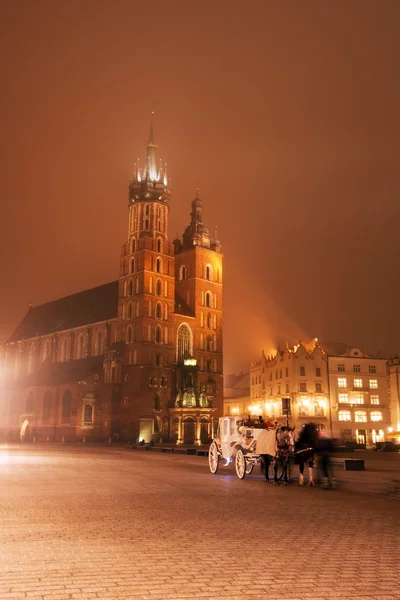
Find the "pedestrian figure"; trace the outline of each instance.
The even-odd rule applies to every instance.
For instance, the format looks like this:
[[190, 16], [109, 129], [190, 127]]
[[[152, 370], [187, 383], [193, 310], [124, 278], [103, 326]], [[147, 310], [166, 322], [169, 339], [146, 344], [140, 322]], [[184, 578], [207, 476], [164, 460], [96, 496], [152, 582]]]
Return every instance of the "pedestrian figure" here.
[[336, 489], [336, 484], [333, 477], [331, 454], [334, 449], [334, 445], [332, 439], [328, 437], [324, 431], [320, 431], [319, 436], [317, 441], [316, 450], [318, 454], [319, 460], [319, 468], [322, 474], [323, 480], [323, 489]]

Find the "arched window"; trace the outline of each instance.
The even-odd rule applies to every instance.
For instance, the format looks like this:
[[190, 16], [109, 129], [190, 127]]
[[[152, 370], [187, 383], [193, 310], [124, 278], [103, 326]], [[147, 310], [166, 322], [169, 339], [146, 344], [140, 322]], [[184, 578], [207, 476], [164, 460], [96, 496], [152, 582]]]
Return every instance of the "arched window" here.
[[162, 294], [162, 283], [160, 279], [157, 279], [156, 286], [156, 294], [157, 296], [161, 296]]
[[144, 229], [147, 230], [149, 229], [149, 220], [147, 217], [145, 220], [145, 224]]
[[25, 404], [25, 412], [29, 414], [33, 413], [33, 393], [34, 392], [30, 391], [26, 399]]
[[156, 260], [156, 272], [158, 273], [162, 273], [162, 262], [161, 258], [158, 257]]
[[154, 410], [161, 410], [161, 402], [160, 397], [157, 393], [154, 399]]
[[162, 248], [163, 248], [162, 244], [162, 240], [163, 239], [159, 238], [157, 240], [157, 252], [162, 253]]
[[62, 396], [61, 417], [61, 423], [68, 423], [70, 422], [72, 406], [72, 394], [70, 390], [66, 389], [63, 394]]
[[162, 232], [162, 212], [161, 207], [158, 207], [157, 216], [157, 225], [158, 231]]
[[207, 316], [207, 328], [211, 329], [212, 327], [212, 317], [210, 313], [208, 313]]
[[98, 330], [96, 335], [95, 352], [96, 355], [101, 355], [103, 350], [102, 348], [103, 342], [103, 338], [102, 331], [100, 330]]
[[370, 416], [370, 420], [373, 421], [382, 421], [383, 419], [382, 412], [378, 411], [371, 411]]
[[179, 272], [179, 280], [183, 280], [187, 279], [187, 269], [185, 265], [181, 265]]
[[129, 271], [131, 274], [135, 272], [135, 259], [133, 258], [131, 258], [130, 263]]
[[92, 424], [93, 422], [93, 407], [91, 404], [87, 403], [84, 407], [84, 416], [83, 420], [85, 424]]
[[48, 360], [46, 359], [50, 358], [51, 351], [51, 347], [50, 340], [46, 340], [44, 347], [43, 354], [43, 361]]
[[134, 238], [132, 238], [131, 245], [131, 251], [133, 254], [136, 250], [136, 239]]
[[350, 411], [344, 410], [340, 411], [338, 411], [338, 420], [341, 421], [351, 421], [351, 415]]
[[358, 422], [367, 422], [367, 415], [365, 411], [355, 411], [355, 421]]
[[150, 214], [150, 207], [151, 206], [147, 205], [145, 207], [145, 215], [147, 218]]
[[155, 335], [155, 339], [156, 343], [162, 343], [162, 331], [160, 326], [157, 326], [156, 329]]
[[213, 305], [212, 300], [212, 296], [211, 292], [207, 291], [205, 295], [205, 303], [206, 307], [212, 308]]
[[162, 307], [161, 303], [157, 303], [156, 308], [156, 318], [161, 319], [162, 319]]
[[61, 349], [61, 361], [64, 362], [67, 360], [68, 348], [68, 339], [66, 338], [64, 338], [62, 342]]
[[127, 328], [126, 333], [126, 343], [132, 343], [132, 328], [130, 324]]
[[128, 319], [132, 319], [132, 304], [133, 303], [129, 302], [127, 312], [127, 317]]
[[84, 335], [82, 334], [80, 334], [78, 340], [77, 355], [77, 359], [82, 359], [84, 356]]
[[127, 290], [128, 296], [132, 296], [133, 292], [133, 282], [131, 278], [128, 283], [128, 286]]
[[206, 272], [206, 279], [210, 281], [212, 281], [213, 277], [213, 271], [212, 266], [208, 264], [207, 266], [206, 264], [206, 269], [205, 274]]
[[32, 373], [34, 371], [35, 355], [36, 350], [35, 343], [33, 342], [30, 347], [29, 351], [28, 360], [28, 374]]
[[176, 350], [177, 362], [182, 363], [187, 357], [192, 355], [193, 347], [193, 340], [192, 333], [188, 325], [184, 324], [181, 324], [178, 329], [177, 334], [177, 346]]
[[50, 391], [46, 391], [43, 397], [42, 406], [42, 421], [47, 421], [50, 419], [51, 411], [51, 406], [52, 398], [51, 393]]

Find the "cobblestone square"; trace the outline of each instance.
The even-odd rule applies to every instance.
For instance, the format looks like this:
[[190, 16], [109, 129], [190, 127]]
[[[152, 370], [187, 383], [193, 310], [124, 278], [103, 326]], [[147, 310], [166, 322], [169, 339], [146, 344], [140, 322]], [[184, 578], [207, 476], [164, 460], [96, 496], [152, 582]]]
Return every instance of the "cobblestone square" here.
[[293, 485], [289, 487], [265, 485], [257, 467], [252, 475], [240, 481], [230, 466], [211, 476], [205, 457], [140, 452], [114, 447], [14, 445], [0, 447], [0, 559], [0, 599], [79, 600], [98, 598], [113, 600], [179, 600], [183, 599], [226, 600], [261, 599], [278, 600], [337, 599], [398, 600], [400, 596], [399, 553], [399, 457], [369, 455], [366, 472], [343, 472], [338, 470], [338, 491], [330, 491]]

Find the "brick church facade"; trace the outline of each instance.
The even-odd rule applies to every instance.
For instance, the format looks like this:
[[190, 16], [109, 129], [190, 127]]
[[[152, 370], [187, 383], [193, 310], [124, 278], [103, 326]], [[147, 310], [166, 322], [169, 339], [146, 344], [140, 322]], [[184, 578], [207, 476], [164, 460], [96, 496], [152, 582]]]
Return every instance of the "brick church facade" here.
[[223, 404], [222, 307], [222, 255], [219, 241], [212, 238], [203, 221], [203, 204], [197, 194], [191, 205], [190, 221], [181, 239], [168, 240], [168, 218], [170, 195], [166, 171], [160, 170], [156, 157], [157, 150], [152, 126], [147, 151], [147, 165], [141, 170], [136, 167], [129, 188], [128, 221], [128, 238], [121, 248], [119, 279], [30, 309], [2, 349], [2, 363], [5, 367], [0, 406], [0, 426], [3, 439], [18, 439], [22, 429], [26, 439], [58, 441], [133, 441], [206, 444], [212, 435]]

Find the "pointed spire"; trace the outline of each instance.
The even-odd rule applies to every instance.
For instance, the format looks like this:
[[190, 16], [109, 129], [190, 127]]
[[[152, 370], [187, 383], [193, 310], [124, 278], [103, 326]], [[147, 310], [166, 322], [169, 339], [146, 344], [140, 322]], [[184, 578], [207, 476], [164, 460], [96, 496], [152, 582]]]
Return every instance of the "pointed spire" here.
[[156, 153], [157, 145], [154, 140], [154, 112], [152, 112], [151, 119], [151, 123], [149, 140], [146, 145], [147, 149], [147, 160], [146, 177], [154, 182], [159, 180], [159, 174], [157, 171]]
[[151, 116], [151, 123], [149, 140], [149, 144], [154, 144], [154, 111], [152, 111]]

